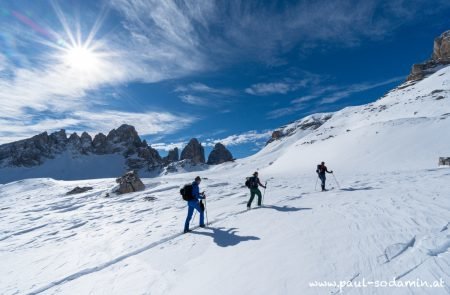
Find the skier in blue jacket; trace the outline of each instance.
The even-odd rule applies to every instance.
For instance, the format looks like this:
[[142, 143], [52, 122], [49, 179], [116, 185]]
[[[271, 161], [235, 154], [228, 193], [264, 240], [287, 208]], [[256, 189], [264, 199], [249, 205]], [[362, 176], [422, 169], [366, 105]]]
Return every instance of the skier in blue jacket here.
[[192, 184], [192, 195], [193, 199], [187, 202], [188, 204], [188, 214], [185, 223], [184, 229], [184, 233], [190, 232], [189, 231], [189, 226], [194, 210], [194, 209], [198, 211], [200, 216], [200, 227], [205, 227], [204, 220], [204, 206], [201, 200], [206, 198], [204, 194], [200, 192], [199, 185], [201, 181], [201, 177], [197, 176]]

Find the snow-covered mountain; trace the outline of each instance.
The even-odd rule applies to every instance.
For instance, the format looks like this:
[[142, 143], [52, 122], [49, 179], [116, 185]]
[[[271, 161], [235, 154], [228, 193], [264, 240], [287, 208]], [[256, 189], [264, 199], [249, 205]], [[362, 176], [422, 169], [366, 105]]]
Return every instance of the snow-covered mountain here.
[[[47, 178], [22, 180], [0, 186], [0, 261], [0, 290], [5, 294], [340, 294], [450, 294], [450, 203], [449, 168], [438, 167], [439, 156], [450, 156], [450, 67], [438, 67], [421, 80], [407, 81], [375, 102], [363, 106], [349, 107], [334, 113], [312, 115], [276, 130], [272, 140], [258, 153], [250, 157], [192, 172], [180, 164], [178, 172], [142, 180], [147, 188], [143, 191], [120, 196], [113, 193], [116, 184], [114, 179], [98, 179], [71, 181], [59, 181]], [[180, 187], [197, 175], [204, 177], [200, 189], [206, 190], [208, 227], [181, 235], [187, 206], [179, 194]], [[249, 194], [244, 182], [255, 170], [259, 170], [261, 180], [268, 183], [263, 206], [255, 210], [245, 210]], [[334, 189], [323, 193], [317, 191], [316, 165], [323, 160], [335, 173], [328, 176], [327, 187]], [[93, 190], [75, 195], [65, 195], [76, 186], [92, 186]]]

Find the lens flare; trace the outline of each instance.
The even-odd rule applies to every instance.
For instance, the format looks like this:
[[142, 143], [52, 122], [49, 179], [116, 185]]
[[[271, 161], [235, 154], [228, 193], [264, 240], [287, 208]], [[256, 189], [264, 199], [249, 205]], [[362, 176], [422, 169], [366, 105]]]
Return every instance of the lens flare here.
[[83, 46], [74, 46], [69, 48], [68, 48], [63, 56], [63, 62], [68, 66], [78, 70], [86, 71], [95, 70], [98, 66], [99, 62], [99, 58], [93, 50]]

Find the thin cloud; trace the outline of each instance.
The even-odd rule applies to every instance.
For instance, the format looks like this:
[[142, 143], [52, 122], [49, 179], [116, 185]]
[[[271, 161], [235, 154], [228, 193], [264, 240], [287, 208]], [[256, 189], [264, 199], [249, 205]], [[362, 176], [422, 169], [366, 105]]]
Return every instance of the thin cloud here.
[[260, 132], [252, 130], [253, 131], [248, 131], [244, 133], [231, 135], [221, 139], [207, 139], [204, 144], [207, 146], [214, 146], [215, 144], [220, 142], [226, 146], [234, 146], [249, 143], [253, 143], [258, 142], [262, 140], [268, 140], [270, 137], [272, 132], [270, 131], [266, 131]]
[[253, 95], [260, 95], [265, 96], [263, 95], [280, 94], [285, 94], [290, 91], [291, 91], [291, 86], [285, 83], [259, 83], [253, 85], [245, 90], [246, 93]]
[[307, 107], [317, 105], [315, 106], [334, 103], [346, 98], [354, 94], [359, 93], [382, 86], [398, 82], [404, 80], [404, 76], [391, 78], [377, 83], [361, 83], [345, 86], [327, 85], [329, 86], [318, 86], [318, 90], [314, 91], [310, 94], [297, 98], [291, 101], [291, 105], [286, 107], [275, 109], [267, 113], [268, 117], [272, 119], [290, 115], [307, 108]]
[[123, 124], [133, 125], [141, 136], [150, 135], [170, 134], [186, 127], [198, 119], [192, 116], [188, 117], [166, 112], [147, 112], [139, 113], [116, 111], [93, 112], [83, 111], [75, 111], [77, 112], [65, 113], [65, 118], [55, 119], [41, 119], [31, 116], [20, 120], [4, 119], [0, 118], [0, 144], [23, 139], [33, 136], [44, 131], [53, 132], [62, 129], [66, 129], [68, 133], [87, 131], [92, 135], [100, 132], [104, 133], [108, 133], [111, 129], [116, 128]]
[[245, 89], [245, 92], [252, 95], [260, 96], [264, 96], [276, 94], [286, 94], [308, 86], [313, 86], [319, 84], [324, 78], [321, 76], [310, 72], [304, 71], [295, 71], [294, 73], [290, 73], [291, 75], [283, 78], [276, 81], [261, 83], [256, 83]]
[[363, 83], [351, 85], [347, 87], [335, 92], [325, 96], [320, 102], [320, 104], [328, 104], [336, 102], [345, 98], [353, 94], [362, 92], [382, 86], [398, 82], [404, 80], [404, 76], [399, 77], [395, 77], [378, 83]]
[[152, 148], [156, 149], [157, 150], [165, 151], [167, 152], [174, 149], [174, 148], [178, 148], [181, 153], [182, 148], [186, 145], [186, 142], [178, 142], [174, 143], [172, 142], [170, 143], [155, 143], [151, 144]]
[[210, 105], [210, 104], [207, 99], [200, 97], [188, 94], [184, 95], [181, 95], [180, 98], [184, 103], [195, 105], [206, 106]]
[[176, 87], [174, 91], [178, 93], [184, 93], [179, 96], [182, 101], [189, 104], [203, 106], [219, 106], [223, 103], [229, 101], [229, 97], [235, 95], [235, 91], [231, 89], [223, 88], [214, 88], [206, 85], [202, 83], [192, 83], [190, 84]]

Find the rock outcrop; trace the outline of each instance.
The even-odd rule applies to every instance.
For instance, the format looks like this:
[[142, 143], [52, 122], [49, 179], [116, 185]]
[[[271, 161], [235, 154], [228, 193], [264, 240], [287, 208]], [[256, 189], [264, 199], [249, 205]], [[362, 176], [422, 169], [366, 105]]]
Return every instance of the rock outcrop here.
[[410, 75], [407, 77], [407, 81], [415, 81], [423, 79], [426, 76], [433, 73], [437, 70], [442, 66], [450, 64], [450, 30], [445, 32], [435, 39], [434, 42], [433, 52], [431, 58], [423, 63], [413, 65]]
[[123, 175], [123, 176], [116, 179], [116, 183], [120, 184], [118, 189], [117, 189], [116, 193], [123, 194], [132, 192], [141, 191], [145, 189], [145, 186], [135, 171], [130, 171]]
[[173, 148], [175, 149], [169, 150], [169, 151], [167, 156], [163, 158], [164, 162], [168, 164], [171, 163], [179, 161], [179, 151], [177, 147]]
[[332, 117], [332, 114], [325, 113], [323, 114], [319, 114], [311, 115], [302, 119], [289, 124], [282, 127], [274, 131], [273, 132], [271, 137], [266, 144], [267, 145], [273, 142], [292, 135], [297, 132], [310, 132], [320, 127], [321, 126]]
[[204, 147], [203, 149], [203, 147], [196, 138], [192, 138], [189, 142], [186, 147], [182, 150], [180, 159], [183, 160], [190, 159], [193, 163], [197, 164], [201, 164], [205, 163]]
[[85, 192], [93, 189], [93, 187], [77, 187], [79, 186], [76, 187], [70, 191], [66, 193], [66, 195], [70, 195], [75, 194], [83, 193]]
[[216, 143], [213, 150], [211, 152], [208, 157], [208, 159], [207, 164], [212, 165], [214, 165], [221, 164], [225, 162], [232, 161], [233, 157], [231, 153], [224, 145], [220, 143]]

